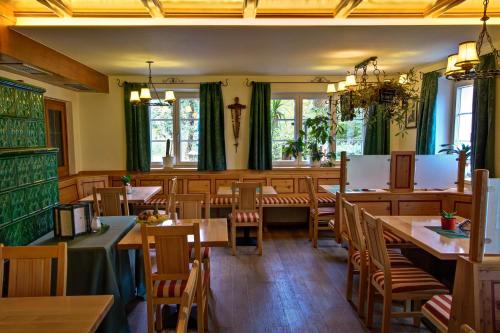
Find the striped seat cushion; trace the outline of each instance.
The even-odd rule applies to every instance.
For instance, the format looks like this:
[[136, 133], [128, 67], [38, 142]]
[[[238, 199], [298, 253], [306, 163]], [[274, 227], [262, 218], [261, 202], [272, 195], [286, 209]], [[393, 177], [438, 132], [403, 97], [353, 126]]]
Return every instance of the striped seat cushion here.
[[331, 205], [335, 204], [336, 201], [334, 196], [330, 195], [326, 195], [322, 194], [324, 195], [319, 195], [317, 196], [318, 204], [323, 205]]
[[[259, 213], [255, 212], [236, 212], [235, 217], [235, 221], [238, 223], [257, 223], [259, 219]], [[229, 215], [229, 219], [232, 220], [233, 215], [231, 212]]]
[[145, 204], [150, 205], [166, 205], [168, 200], [167, 198], [151, 198], [145, 202], [147, 203]]
[[[447, 287], [437, 280], [430, 274], [416, 267], [394, 267], [390, 269], [391, 276], [392, 290], [393, 293], [425, 293], [444, 294], [449, 293]], [[384, 272], [379, 270], [372, 275], [372, 282], [377, 285], [380, 289], [384, 289]]]
[[221, 205], [225, 205], [229, 206], [232, 205], [232, 197], [226, 196], [219, 196], [217, 197], [213, 197], [210, 199], [211, 203], [211, 205], [216, 205], [214, 206]]
[[[318, 216], [323, 216], [334, 215], [335, 213], [335, 208], [333, 207], [318, 207], [318, 213], [317, 211]], [[317, 213], [313, 211], [313, 214], [315, 214]]]
[[450, 319], [452, 302], [452, 296], [447, 294], [443, 295], [438, 295], [434, 296], [427, 302], [422, 306], [422, 310], [432, 315], [431, 321], [436, 319], [443, 327], [447, 327]]
[[[389, 259], [391, 264], [391, 266], [395, 267], [408, 266], [412, 266], [412, 262], [399, 252], [397, 250], [393, 249], [389, 249], [388, 252]], [[359, 251], [355, 251], [351, 257], [351, 262], [352, 262], [358, 267], [360, 267], [361, 263], [361, 256]], [[369, 257], [368, 251], [364, 250], [366, 258], [365, 262], [367, 266], [370, 262], [368, 261]]]
[[[210, 251], [210, 247], [202, 247], [200, 248], [201, 254], [201, 260], [204, 261], [208, 259], [209, 259]], [[195, 260], [195, 250], [194, 245], [189, 245], [190, 261]]]
[[269, 196], [263, 197], [263, 203], [266, 205], [302, 205], [307, 206], [308, 204], [308, 198], [304, 196], [300, 196], [298, 195], [296, 196]]
[[[186, 288], [187, 280], [153, 280], [153, 297], [181, 297], [184, 290]], [[203, 271], [203, 284], [207, 284], [209, 277], [209, 271]]]
[[403, 244], [408, 242], [403, 239], [392, 232], [386, 229], [384, 229], [384, 233], [383, 233], [386, 244], [390, 245]]

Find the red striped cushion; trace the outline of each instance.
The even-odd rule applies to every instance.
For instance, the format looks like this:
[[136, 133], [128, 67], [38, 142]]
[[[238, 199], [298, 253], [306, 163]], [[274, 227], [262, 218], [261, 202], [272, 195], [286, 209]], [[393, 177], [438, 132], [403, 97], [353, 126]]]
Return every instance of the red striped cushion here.
[[[235, 221], [238, 223], [255, 223], [257, 222], [259, 218], [259, 214], [256, 212], [236, 212], [235, 217]], [[229, 214], [229, 219], [232, 219], [232, 214], [233, 213]]]
[[[388, 254], [390, 262], [392, 267], [411, 266], [412, 262], [399, 252], [398, 251], [393, 249], [389, 249]], [[361, 264], [361, 258], [360, 253], [359, 251], [355, 251], [351, 257], [351, 261], [355, 263], [358, 268]], [[365, 254], [366, 258], [365, 263], [367, 264], [369, 263], [368, 259], [369, 255], [368, 256], [368, 251], [365, 251]]]
[[[402, 293], [413, 292], [417, 293], [419, 292], [441, 294], [449, 293], [449, 290], [441, 283], [428, 273], [416, 267], [395, 267], [390, 269], [391, 276], [392, 290], [393, 293]], [[384, 272], [379, 270], [373, 274], [372, 281], [382, 289], [384, 288]]]
[[212, 197], [210, 201], [211, 201], [211, 205], [232, 205], [232, 197], [226, 196], [222, 196], [218, 197]]
[[390, 245], [407, 243], [404, 239], [396, 235], [390, 231], [386, 229], [385, 229], [383, 234], [386, 244], [390, 244]]
[[151, 205], [157, 205], [155, 204], [162, 205], [166, 205], [168, 200], [167, 198], [152, 198], [148, 200], [147, 199], [146, 204]]
[[[186, 288], [187, 280], [153, 280], [153, 297], [181, 297], [184, 290]], [[203, 283], [206, 284], [209, 279], [209, 271], [203, 271]]]
[[[201, 254], [201, 260], [204, 260], [209, 259], [210, 251], [210, 247], [202, 247], [200, 248]], [[195, 260], [195, 250], [194, 245], [189, 245], [190, 259], [191, 260]]]
[[267, 196], [263, 198], [263, 203], [266, 205], [307, 205], [308, 201], [307, 197], [301, 196]]
[[423, 305], [422, 310], [426, 310], [428, 312], [445, 327], [447, 327], [449, 322], [451, 311], [452, 299], [451, 295], [445, 294], [447, 295], [438, 295], [434, 296], [427, 302]]
[[319, 204], [324, 204], [322, 205], [329, 204], [335, 204], [336, 201], [334, 196], [328, 195], [318, 195], [317, 199]]

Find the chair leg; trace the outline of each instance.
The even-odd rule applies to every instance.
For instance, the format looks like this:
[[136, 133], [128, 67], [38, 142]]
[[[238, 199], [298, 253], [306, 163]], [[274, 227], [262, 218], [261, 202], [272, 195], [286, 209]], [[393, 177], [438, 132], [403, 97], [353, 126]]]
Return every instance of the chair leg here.
[[148, 333], [153, 333], [154, 331], [154, 308], [152, 302], [153, 301], [148, 300], [147, 303], [147, 315]]
[[310, 213], [309, 215], [308, 221], [309, 231], [309, 240], [312, 241], [313, 237], [313, 217]]
[[[415, 300], [413, 303], [414, 308], [411, 310], [416, 311], [421, 311], [421, 301], [419, 300]], [[420, 327], [421, 321], [421, 317], [413, 317], [413, 322], [415, 327]]]
[[347, 274], [346, 293], [346, 299], [351, 302], [352, 298], [353, 279], [354, 277], [354, 268], [352, 264], [350, 259], [348, 259], [348, 270]]
[[365, 322], [367, 327], [371, 328], [373, 324], [373, 315], [374, 305], [375, 289], [371, 282], [369, 280], [368, 285], [368, 290], [367, 309], [367, 313]]
[[202, 290], [198, 290], [196, 298], [197, 306], [197, 327], [198, 333], [204, 333], [205, 329], [205, 312], [206, 310], [204, 301], [205, 297], [203, 296], [203, 292]]
[[231, 223], [231, 237], [232, 255], [235, 256], [236, 254], [236, 228], [234, 223]]
[[262, 255], [263, 251], [263, 236], [262, 223], [260, 223], [258, 229], [258, 254], [261, 255]]
[[382, 325], [381, 332], [384, 333], [389, 333], [390, 331], [390, 327], [392, 308], [392, 296], [391, 294], [386, 292], [384, 295], [383, 300], [383, 312]]
[[155, 322], [155, 329], [160, 332], [161, 332], [163, 327], [162, 322], [162, 306], [163, 305], [159, 304], [155, 306], [154, 305], [156, 315]]
[[358, 314], [361, 318], [365, 316], [365, 306], [367, 294], [367, 282], [368, 284], [367, 275], [368, 272], [366, 266], [360, 268], [359, 282], [358, 303]]
[[313, 220], [313, 247], [316, 248], [317, 248], [318, 244], [318, 218], [316, 215]]

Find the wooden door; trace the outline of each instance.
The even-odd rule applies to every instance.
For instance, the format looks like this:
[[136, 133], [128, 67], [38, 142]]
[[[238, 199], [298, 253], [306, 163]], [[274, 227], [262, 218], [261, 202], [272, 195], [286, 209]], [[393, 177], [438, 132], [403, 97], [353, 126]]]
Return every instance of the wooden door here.
[[46, 138], [47, 146], [57, 148], [59, 149], [58, 156], [58, 173], [59, 177], [69, 176], [68, 150], [66, 112], [66, 106], [64, 102], [49, 99], [45, 99], [45, 111], [46, 133]]

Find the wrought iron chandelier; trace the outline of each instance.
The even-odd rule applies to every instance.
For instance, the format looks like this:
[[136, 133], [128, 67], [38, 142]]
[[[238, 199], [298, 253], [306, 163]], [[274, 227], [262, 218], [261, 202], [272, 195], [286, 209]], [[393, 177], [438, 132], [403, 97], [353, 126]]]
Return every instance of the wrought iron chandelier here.
[[[130, 92], [130, 102], [135, 104], [158, 105], [162, 106], [167, 105], [172, 105], [176, 100], [174, 92], [170, 90], [165, 91], [165, 98], [162, 100], [152, 80], [152, 76], [151, 65], [155, 62], [150, 60], [149, 60], [145, 62], [148, 64], [149, 72], [147, 87], [141, 88], [140, 92], [135, 90]], [[153, 92], [154, 100], [152, 97], [152, 92]]]
[[[487, 11], [489, 0], [483, 0], [483, 4], [482, 29], [479, 35], [477, 42], [473, 41], [468, 41], [460, 43], [458, 49], [458, 53], [449, 55], [445, 75], [447, 79], [458, 81], [465, 80], [469, 80], [489, 78], [493, 78], [500, 75], [499, 64], [499, 55], [493, 43], [492, 38], [487, 29], [487, 22], [489, 19]], [[487, 41], [495, 58], [495, 69], [489, 70], [478, 69], [483, 43]]]

